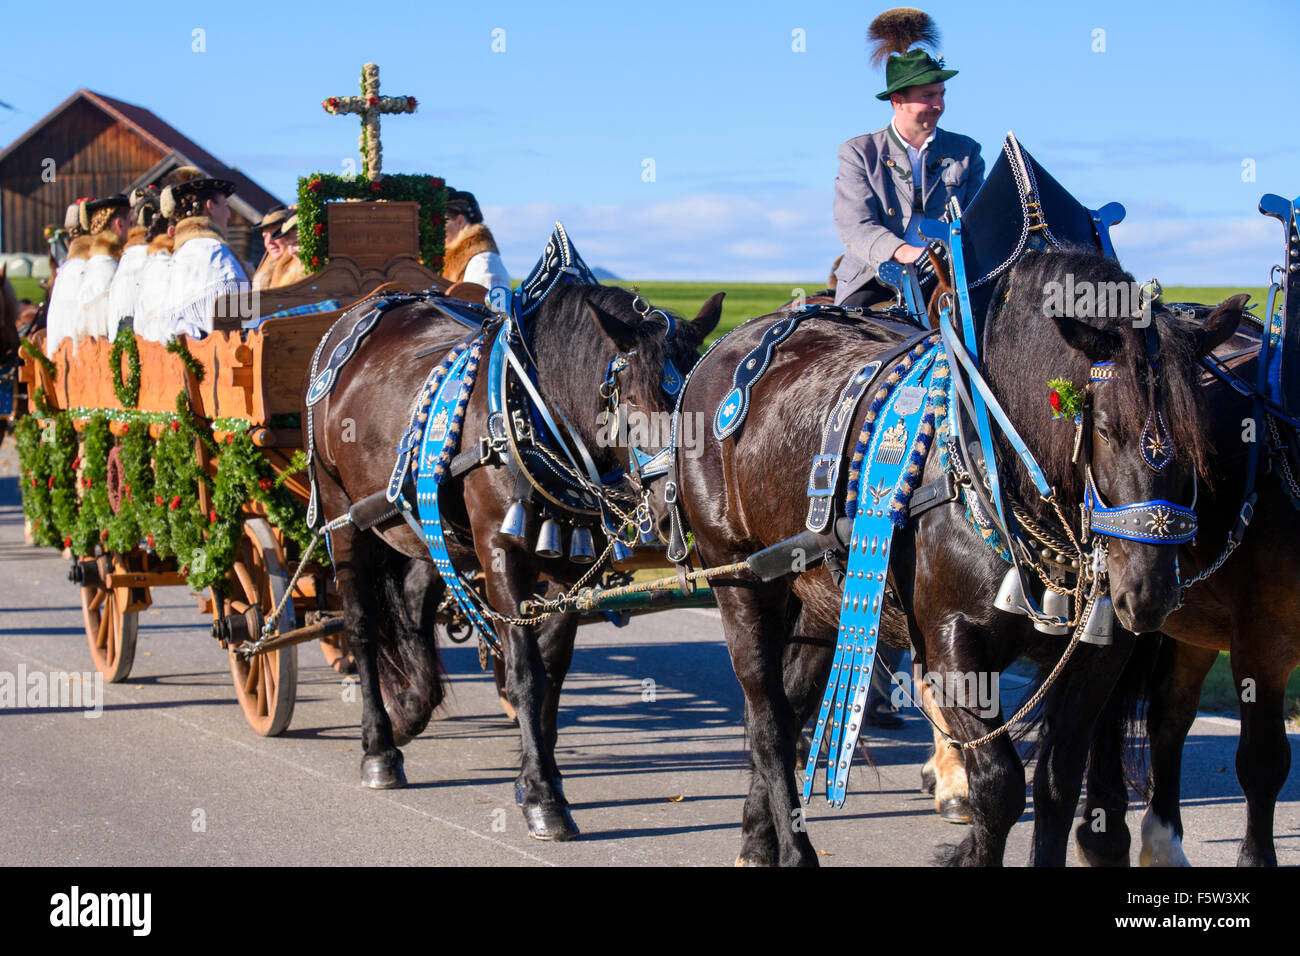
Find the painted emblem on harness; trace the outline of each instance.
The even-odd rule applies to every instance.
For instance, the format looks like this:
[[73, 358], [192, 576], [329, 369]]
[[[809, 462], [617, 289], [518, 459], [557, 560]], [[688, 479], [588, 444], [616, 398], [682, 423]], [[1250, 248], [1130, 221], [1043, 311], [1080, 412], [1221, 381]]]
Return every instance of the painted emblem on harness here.
[[890, 464], [896, 464], [900, 462], [906, 450], [908, 432], [904, 422], [901, 417], [895, 424], [883, 433], [874, 460], [879, 463]]
[[894, 486], [883, 483], [883, 482], [873, 487], [869, 487], [868, 490], [873, 499], [873, 504], [878, 506], [884, 498], [891, 494]]

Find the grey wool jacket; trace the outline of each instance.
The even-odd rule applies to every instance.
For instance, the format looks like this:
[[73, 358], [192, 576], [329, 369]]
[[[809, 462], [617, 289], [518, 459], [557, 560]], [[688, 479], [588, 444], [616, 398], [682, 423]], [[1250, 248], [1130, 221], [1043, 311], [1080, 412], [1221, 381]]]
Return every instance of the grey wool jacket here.
[[[901, 242], [914, 212], [914, 191], [911, 166], [906, 148], [891, 126], [847, 141], [839, 149], [839, 171], [835, 182], [834, 223], [846, 251], [836, 271], [836, 300], [837, 304], [873, 278], [880, 263], [889, 260]], [[955, 196], [964, 209], [983, 182], [985, 168], [979, 145], [973, 138], [936, 128], [935, 136], [922, 154], [921, 215], [925, 218], [941, 218], [949, 199]]]

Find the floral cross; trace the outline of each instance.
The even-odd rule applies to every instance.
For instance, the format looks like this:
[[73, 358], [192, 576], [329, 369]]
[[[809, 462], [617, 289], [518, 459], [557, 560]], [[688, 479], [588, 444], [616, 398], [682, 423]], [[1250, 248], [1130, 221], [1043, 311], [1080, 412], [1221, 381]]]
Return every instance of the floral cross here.
[[363, 95], [346, 97], [330, 97], [322, 102], [322, 107], [331, 115], [348, 114], [361, 115], [362, 127], [359, 143], [367, 178], [377, 182], [382, 178], [382, 151], [380, 139], [380, 114], [414, 113], [418, 104], [414, 97], [379, 96], [379, 70], [376, 64], [368, 63], [363, 66], [361, 87]]

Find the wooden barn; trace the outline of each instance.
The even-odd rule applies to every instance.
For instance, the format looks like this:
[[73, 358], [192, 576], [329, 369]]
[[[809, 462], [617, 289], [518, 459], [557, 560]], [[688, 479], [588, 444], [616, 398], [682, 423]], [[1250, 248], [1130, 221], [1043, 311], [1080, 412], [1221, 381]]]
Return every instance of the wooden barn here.
[[231, 215], [227, 237], [233, 251], [246, 262], [256, 263], [262, 254], [261, 236], [250, 227], [280, 202], [235, 168], [230, 167], [146, 109], [81, 88], [0, 153], [0, 252], [45, 253], [44, 227], [51, 224], [62, 224], [67, 206], [80, 197], [102, 197], [147, 184], [159, 184], [167, 172], [179, 165], [194, 165], [213, 177], [234, 181], [239, 189], [230, 199]]

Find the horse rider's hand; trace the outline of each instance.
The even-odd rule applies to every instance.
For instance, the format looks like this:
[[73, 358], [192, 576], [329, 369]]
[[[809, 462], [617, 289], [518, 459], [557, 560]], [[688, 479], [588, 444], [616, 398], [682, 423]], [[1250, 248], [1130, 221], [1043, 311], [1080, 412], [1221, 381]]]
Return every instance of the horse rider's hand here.
[[910, 264], [915, 262], [925, 251], [924, 247], [913, 246], [904, 242], [897, 248], [892, 256], [893, 260], [905, 264]]

